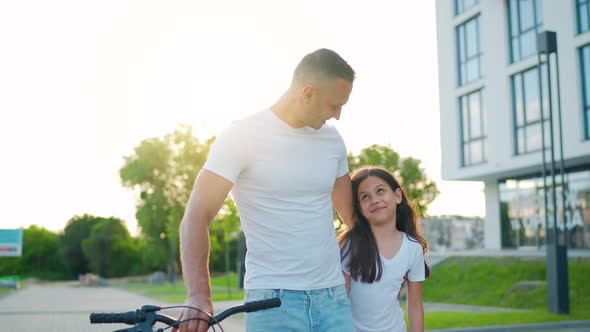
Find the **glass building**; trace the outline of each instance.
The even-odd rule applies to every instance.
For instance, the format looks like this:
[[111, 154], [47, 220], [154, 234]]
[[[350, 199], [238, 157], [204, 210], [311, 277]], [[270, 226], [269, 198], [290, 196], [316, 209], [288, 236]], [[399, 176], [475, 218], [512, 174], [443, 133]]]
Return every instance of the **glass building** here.
[[[444, 180], [481, 181], [485, 184], [486, 213], [484, 223], [485, 248], [543, 249], [550, 230], [556, 225], [565, 232], [569, 249], [590, 250], [590, 0], [462, 0], [436, 1], [440, 117], [441, 121], [442, 175]], [[558, 41], [559, 69], [557, 74], [555, 61], [551, 65], [551, 75], [547, 75], [548, 67], [546, 63], [539, 64], [536, 50], [537, 34], [546, 30], [556, 31]], [[542, 179], [543, 146], [546, 160], [550, 164], [551, 143], [555, 145], [555, 156], [559, 167], [560, 139], [562, 139], [565, 171], [563, 184], [559, 174], [555, 176], [557, 194], [555, 208], [551, 194], [553, 183], [550, 173]], [[550, 107], [557, 112], [556, 95], [559, 80], [563, 131], [561, 136], [557, 128], [557, 114], [554, 113], [553, 141], [550, 136], [551, 128], [548, 111]], [[548, 92], [548, 87], [552, 88], [552, 106]], [[545, 216], [546, 206], [550, 212]]]

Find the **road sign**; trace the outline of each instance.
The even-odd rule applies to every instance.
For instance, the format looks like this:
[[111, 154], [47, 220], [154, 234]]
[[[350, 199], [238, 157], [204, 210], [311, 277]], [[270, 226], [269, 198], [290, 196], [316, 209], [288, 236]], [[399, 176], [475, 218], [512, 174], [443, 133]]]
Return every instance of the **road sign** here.
[[0, 229], [0, 256], [22, 256], [22, 251], [23, 233], [22, 229]]

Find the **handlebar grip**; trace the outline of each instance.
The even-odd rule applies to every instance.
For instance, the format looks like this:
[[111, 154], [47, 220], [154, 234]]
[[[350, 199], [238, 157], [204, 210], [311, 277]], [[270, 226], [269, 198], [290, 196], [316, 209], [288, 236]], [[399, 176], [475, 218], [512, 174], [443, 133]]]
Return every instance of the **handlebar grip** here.
[[245, 312], [252, 312], [260, 310], [273, 308], [282, 306], [281, 305], [281, 299], [279, 298], [274, 298], [270, 299], [256, 301], [248, 302], [244, 304], [245, 310]]
[[90, 313], [90, 320], [91, 324], [110, 323], [122, 323], [132, 325], [145, 320], [145, 315], [138, 311], [130, 311], [122, 313]]

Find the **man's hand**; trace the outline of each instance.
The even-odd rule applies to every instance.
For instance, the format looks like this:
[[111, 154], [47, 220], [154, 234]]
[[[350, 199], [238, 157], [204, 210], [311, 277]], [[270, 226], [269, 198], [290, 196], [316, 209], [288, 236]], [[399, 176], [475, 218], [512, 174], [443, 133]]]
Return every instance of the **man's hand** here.
[[[208, 330], [210, 317], [206, 314], [200, 311], [189, 308], [184, 308], [178, 319], [179, 321], [189, 319], [193, 319], [193, 320], [182, 323], [179, 328], [176, 327], [172, 329], [172, 332], [205, 332]], [[213, 309], [211, 301], [209, 298], [188, 297], [185, 303], [185, 305], [200, 309], [213, 316]]]

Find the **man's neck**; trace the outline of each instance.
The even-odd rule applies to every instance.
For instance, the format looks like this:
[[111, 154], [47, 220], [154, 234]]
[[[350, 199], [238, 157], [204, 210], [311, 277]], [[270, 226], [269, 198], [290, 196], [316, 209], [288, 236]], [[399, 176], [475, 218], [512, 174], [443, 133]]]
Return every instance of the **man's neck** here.
[[296, 105], [294, 100], [291, 95], [291, 90], [288, 90], [275, 104], [271, 106], [271, 110], [277, 117], [288, 125], [293, 128], [301, 128], [305, 126], [297, 117], [297, 112], [295, 111]]

